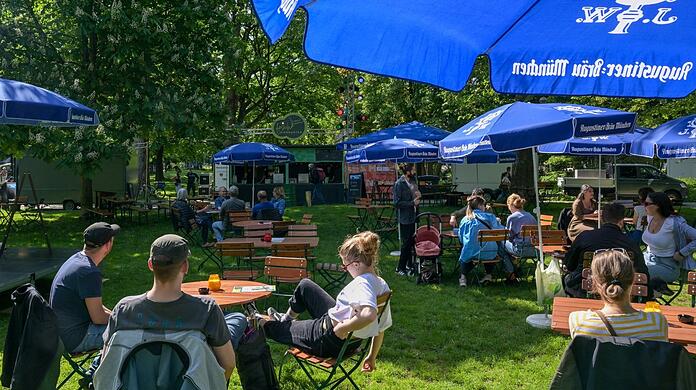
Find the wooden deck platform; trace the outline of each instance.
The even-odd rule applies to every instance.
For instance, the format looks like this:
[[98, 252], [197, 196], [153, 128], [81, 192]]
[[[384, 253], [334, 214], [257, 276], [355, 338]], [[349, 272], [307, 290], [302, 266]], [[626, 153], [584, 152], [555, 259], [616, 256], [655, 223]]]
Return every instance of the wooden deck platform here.
[[50, 255], [47, 248], [6, 248], [4, 253], [0, 260], [0, 292], [7, 291], [30, 281], [32, 273], [36, 279], [55, 274], [62, 264], [78, 250], [76, 249], [58, 248], [54, 248]]

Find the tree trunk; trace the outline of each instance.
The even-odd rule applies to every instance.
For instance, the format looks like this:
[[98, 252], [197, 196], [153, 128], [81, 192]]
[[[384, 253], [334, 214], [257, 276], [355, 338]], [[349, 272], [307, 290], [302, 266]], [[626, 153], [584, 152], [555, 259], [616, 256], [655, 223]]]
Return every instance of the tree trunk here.
[[80, 175], [81, 183], [81, 197], [80, 202], [83, 215], [86, 208], [93, 208], [93, 193], [92, 186], [93, 182], [91, 178], [87, 177], [84, 173]]
[[165, 147], [161, 146], [157, 149], [155, 157], [155, 173], [156, 181], [164, 181], [164, 165], [163, 160], [164, 148]]
[[517, 159], [512, 168], [512, 190], [518, 193], [530, 201], [535, 201], [533, 177], [533, 165], [531, 149], [525, 149], [517, 152]]
[[138, 176], [138, 188], [139, 188], [148, 183], [147, 177], [148, 173], [147, 165], [147, 145], [146, 140], [140, 138], [136, 138], [135, 142], [137, 150], [138, 162], [137, 166]]

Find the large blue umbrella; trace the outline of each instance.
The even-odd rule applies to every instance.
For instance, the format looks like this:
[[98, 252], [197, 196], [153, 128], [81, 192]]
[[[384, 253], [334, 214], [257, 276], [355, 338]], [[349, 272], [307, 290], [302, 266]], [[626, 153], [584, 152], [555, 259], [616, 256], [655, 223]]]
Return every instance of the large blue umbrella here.
[[377, 74], [417, 81], [456, 91], [462, 90], [468, 81], [476, 58], [481, 55], [489, 56], [492, 85], [497, 91], [511, 93], [653, 97], [684, 97], [696, 89], [692, 54], [696, 49], [696, 27], [691, 18], [696, 12], [696, 2], [683, 0], [595, 0], [589, 3], [572, 0], [469, 0], [465, 2], [442, 0], [354, 0], [348, 4], [334, 0], [252, 0], [253, 7], [267, 36], [273, 44], [283, 35], [299, 6], [307, 12], [304, 48], [307, 56], [314, 61]]
[[100, 124], [96, 111], [90, 108], [56, 93], [27, 83], [0, 78], [0, 124], [34, 125], [66, 127], [71, 126], [92, 126]]
[[433, 161], [438, 160], [438, 147], [424, 142], [410, 139], [402, 139], [396, 138], [376, 142], [367, 145], [361, 148], [352, 150], [346, 153], [346, 162], [351, 163], [366, 163], [387, 161], [398, 162], [414, 162]]
[[[485, 142], [480, 145], [462, 161], [468, 164], [484, 164], [507, 163], [511, 163], [516, 161], [517, 156], [516, 152], [506, 152], [500, 153], [493, 151], [493, 150], [489, 142]], [[456, 163], [456, 161], [443, 159], [444, 162], [449, 162]], [[453, 159], [457, 161], [461, 159]]]
[[220, 151], [213, 155], [213, 162], [219, 164], [241, 165], [247, 163], [252, 163], [252, 199], [251, 204], [254, 205], [255, 201], [255, 165], [270, 165], [287, 162], [294, 161], [294, 155], [279, 146], [267, 143], [260, 143], [252, 142], [250, 143], [243, 143], [232, 145]]
[[435, 127], [426, 125], [416, 121], [414, 121], [383, 129], [358, 137], [337, 144], [337, 149], [342, 150], [350, 150], [359, 148], [375, 142], [397, 138], [404, 139], [411, 139], [426, 142], [437, 145], [437, 142], [448, 136], [451, 132]]
[[495, 152], [507, 152], [567, 140], [573, 137], [595, 137], [633, 131], [636, 114], [611, 109], [562, 103], [537, 104], [517, 102], [491, 110], [458, 129], [439, 143], [440, 152], [443, 158], [458, 158], [465, 157], [481, 145], [489, 142]]
[[657, 148], [657, 157], [662, 159], [679, 158], [696, 158], [696, 115], [690, 115], [667, 122], [660, 126], [636, 138], [633, 142], [630, 152], [632, 154], [650, 158], [654, 157]]

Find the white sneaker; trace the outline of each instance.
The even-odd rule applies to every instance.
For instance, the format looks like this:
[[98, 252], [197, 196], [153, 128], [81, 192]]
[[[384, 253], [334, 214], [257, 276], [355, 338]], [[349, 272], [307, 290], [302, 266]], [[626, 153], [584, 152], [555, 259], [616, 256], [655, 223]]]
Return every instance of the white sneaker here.
[[480, 283], [483, 284], [489, 283], [492, 282], [492, 275], [490, 274], [486, 274], [482, 279], [481, 277]]
[[459, 279], [459, 286], [462, 287], [467, 287], [467, 280], [465, 275], [461, 275]]

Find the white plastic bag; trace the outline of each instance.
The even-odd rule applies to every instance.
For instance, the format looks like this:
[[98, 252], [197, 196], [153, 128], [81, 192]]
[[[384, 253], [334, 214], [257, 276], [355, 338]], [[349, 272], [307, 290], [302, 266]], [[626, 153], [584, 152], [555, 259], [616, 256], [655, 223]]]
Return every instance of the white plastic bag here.
[[535, 274], [537, 293], [537, 301], [540, 306], [551, 305], [554, 297], [557, 296], [566, 296], [562, 286], [562, 278], [561, 269], [557, 259], [553, 258], [548, 266], [544, 267], [543, 263], [538, 260]]

